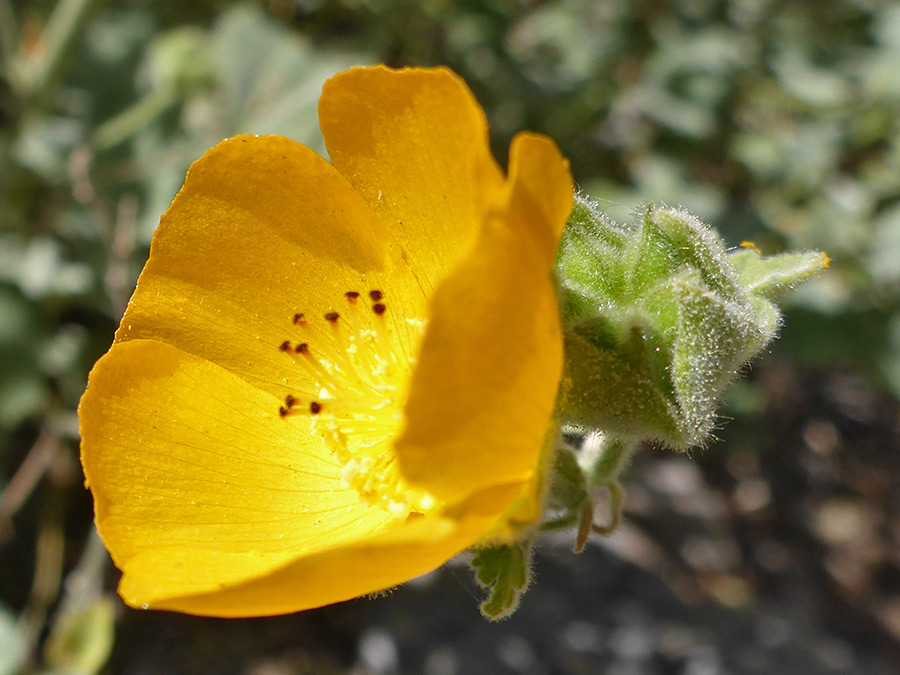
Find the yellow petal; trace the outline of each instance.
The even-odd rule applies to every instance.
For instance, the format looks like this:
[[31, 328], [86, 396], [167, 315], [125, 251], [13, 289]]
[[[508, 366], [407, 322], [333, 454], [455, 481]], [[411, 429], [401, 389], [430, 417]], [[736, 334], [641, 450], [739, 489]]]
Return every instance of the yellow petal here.
[[[559, 233], [571, 207], [572, 187], [567, 165], [550, 140], [532, 135], [517, 136], [511, 151], [509, 179], [504, 179], [488, 151], [485, 119], [464, 83], [447, 71], [394, 71], [378, 68], [337, 76], [326, 88], [321, 107], [323, 130], [338, 171], [306, 148], [285, 139], [241, 137], [220, 144], [195, 163], [154, 238], [150, 257], [109, 354], [97, 363], [81, 406], [82, 460], [95, 497], [98, 526], [124, 576], [119, 590], [129, 603], [220, 616], [273, 614], [314, 607], [389, 587], [433, 568], [484, 536], [509, 537], [520, 519], [535, 519], [541, 498], [542, 449], [561, 369], [562, 343], [551, 268]], [[307, 408], [293, 409], [285, 395], [301, 395]], [[408, 426], [394, 445], [405, 412]]]
[[[195, 614], [228, 617], [261, 616], [288, 613], [333, 603], [392, 587], [436, 568], [456, 553], [469, 547], [487, 530], [496, 515], [473, 514], [460, 520], [438, 517], [425, 517], [348, 544], [343, 548], [310, 553], [260, 577], [204, 593], [163, 597], [152, 580], [158, 564], [191, 567], [201, 562], [221, 569], [235, 555], [226, 549], [218, 555], [210, 554], [202, 561], [181, 547], [171, 551], [147, 551], [133, 566], [142, 573], [144, 585], [136, 584], [134, 574], [124, 577], [119, 591], [131, 606], [141, 606], [138, 593], [154, 592], [153, 600], [147, 603], [150, 608], [175, 610]], [[508, 502], [513, 488], [502, 488], [499, 500]]]
[[404, 260], [428, 296], [436, 284], [471, 248], [483, 222], [485, 206], [502, 187], [502, 174], [489, 151], [486, 117], [466, 84], [447, 69], [408, 69], [399, 71], [380, 67], [351, 70], [337, 75], [325, 84], [319, 106], [320, 124], [332, 162], [371, 207], [400, 250]]
[[551, 418], [562, 365], [561, 329], [552, 268], [557, 242], [572, 206], [573, 187], [567, 164], [550, 140], [531, 134], [519, 134], [512, 144], [506, 197], [485, 224], [475, 248], [439, 288], [432, 301], [431, 318], [414, 374], [407, 410], [408, 427], [396, 446], [404, 476], [451, 504], [490, 485], [537, 480], [543, 439]]
[[296, 434], [297, 428], [274, 412], [275, 399], [215, 365], [158, 342], [141, 340], [118, 344], [95, 366], [79, 411], [82, 424], [82, 459], [88, 482], [93, 488], [98, 529], [124, 575], [119, 589], [129, 604], [225, 616], [274, 614], [323, 605], [389, 587], [431, 569], [468, 546], [486, 529], [496, 514], [472, 513], [459, 520], [426, 517], [398, 523], [383, 510], [366, 507], [355, 491], [341, 487], [340, 466], [317, 436]]
[[[117, 334], [117, 341], [153, 338], [213, 362], [279, 398], [309, 389], [307, 374], [279, 349], [286, 340], [294, 347], [308, 338], [294, 323], [292, 317], [303, 312], [319, 344], [335, 342], [323, 315], [349, 309], [345, 291], [365, 292], [381, 283], [380, 271], [386, 268], [387, 241], [367, 206], [333, 167], [306, 147], [284, 138], [241, 136], [219, 144], [191, 166], [184, 186], [163, 218], [152, 244], [150, 256]], [[414, 349], [403, 325], [398, 326], [404, 349]], [[414, 316], [425, 312], [421, 307], [406, 307], [403, 311]]]

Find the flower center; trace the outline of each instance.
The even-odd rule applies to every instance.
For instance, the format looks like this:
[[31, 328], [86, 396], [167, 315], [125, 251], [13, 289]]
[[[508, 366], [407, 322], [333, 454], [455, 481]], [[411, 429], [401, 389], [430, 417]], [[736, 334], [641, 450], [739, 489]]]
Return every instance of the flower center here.
[[[402, 422], [410, 371], [415, 359], [393, 332], [384, 293], [376, 288], [364, 293], [354, 290], [345, 292], [340, 311], [332, 310], [319, 317], [298, 313], [291, 319], [301, 337], [295, 341], [285, 340], [278, 348], [306, 372], [307, 390], [288, 394], [278, 412], [281, 418], [306, 418], [312, 434], [321, 436], [342, 466], [341, 481], [344, 487], [353, 488], [368, 505], [383, 508], [396, 517], [403, 518], [429, 510], [436, 503], [426, 492], [407, 486], [396, 466], [393, 442]], [[405, 323], [414, 328], [420, 337], [424, 331], [425, 321], [406, 318]]]

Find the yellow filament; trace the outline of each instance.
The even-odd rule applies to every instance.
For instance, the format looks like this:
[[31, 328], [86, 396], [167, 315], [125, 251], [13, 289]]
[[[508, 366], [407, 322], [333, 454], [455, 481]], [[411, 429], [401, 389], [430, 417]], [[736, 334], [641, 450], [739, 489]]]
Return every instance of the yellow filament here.
[[[384, 315], [360, 306], [366, 301], [361, 297], [358, 302], [352, 300], [345, 305], [339, 316], [327, 315], [318, 319], [307, 315], [306, 322], [299, 327], [303, 334], [298, 344], [308, 345], [303, 352], [290, 351], [291, 356], [307, 373], [319, 394], [313, 399], [307, 398], [295, 407], [290, 406], [282, 416], [303, 414], [309, 418], [311, 432], [324, 439], [342, 466], [341, 479], [343, 487], [354, 489], [367, 504], [378, 506], [400, 519], [432, 508], [435, 502], [430, 496], [405, 484], [396, 466], [392, 444], [401, 427], [411, 365], [410, 359], [398, 352], [399, 346]], [[417, 328], [420, 337], [427, 323], [419, 319], [406, 319], [407, 323]]]

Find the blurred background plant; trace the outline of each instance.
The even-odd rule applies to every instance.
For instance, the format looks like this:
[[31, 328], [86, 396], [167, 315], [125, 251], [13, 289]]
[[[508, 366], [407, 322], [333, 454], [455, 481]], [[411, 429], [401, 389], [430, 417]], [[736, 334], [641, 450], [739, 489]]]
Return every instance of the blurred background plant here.
[[[591, 672], [618, 667], [641, 673], [810, 672], [882, 673], [900, 656], [900, 193], [900, 5], [876, 0], [691, 0], [670, 4], [644, 0], [270, 0], [266, 2], [119, 0], [0, 0], [0, 672], [242, 673], [369, 672]], [[466, 79], [487, 111], [499, 160], [514, 132], [526, 128], [552, 135], [570, 159], [579, 184], [621, 222], [651, 200], [687, 206], [732, 244], [751, 238], [766, 254], [792, 248], [826, 250], [834, 263], [828, 274], [789, 296], [783, 338], [730, 397], [718, 442], [692, 460], [653, 449], [640, 453], [632, 470], [625, 528], [572, 562], [547, 545], [541, 582], [510, 623], [487, 627], [453, 566], [382, 601], [363, 601], [283, 619], [229, 622], [126, 611], [113, 594], [114, 575], [92, 530], [90, 498], [81, 486], [75, 409], [92, 363], [107, 347], [144, 261], [153, 231], [193, 159], [221, 139], [239, 133], [281, 133], [323, 152], [314, 111], [323, 80], [350, 65], [449, 65]], [[483, 635], [493, 640], [480, 661]]]

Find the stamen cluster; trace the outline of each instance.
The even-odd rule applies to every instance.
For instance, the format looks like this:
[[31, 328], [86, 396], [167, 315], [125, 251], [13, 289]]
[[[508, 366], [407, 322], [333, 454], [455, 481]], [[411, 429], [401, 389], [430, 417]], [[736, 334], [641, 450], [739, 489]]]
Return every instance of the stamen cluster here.
[[[341, 479], [343, 486], [355, 489], [367, 504], [380, 506], [396, 517], [405, 517], [433, 506], [433, 500], [405, 485], [396, 468], [392, 444], [399, 430], [406, 396], [405, 385], [412, 360], [397, 353], [395, 336], [386, 318], [387, 308], [384, 291], [373, 289], [364, 294], [356, 290], [345, 291], [346, 311], [331, 310], [322, 314], [322, 321], [316, 321], [303, 312], [294, 313], [291, 323], [302, 331], [302, 341], [284, 340], [278, 349], [305, 371], [306, 380], [311, 383], [307, 391], [289, 393], [277, 410], [280, 418], [303, 417], [308, 419], [311, 433], [321, 436], [342, 466]], [[358, 307], [363, 296], [370, 302], [370, 313], [361, 312]]]

